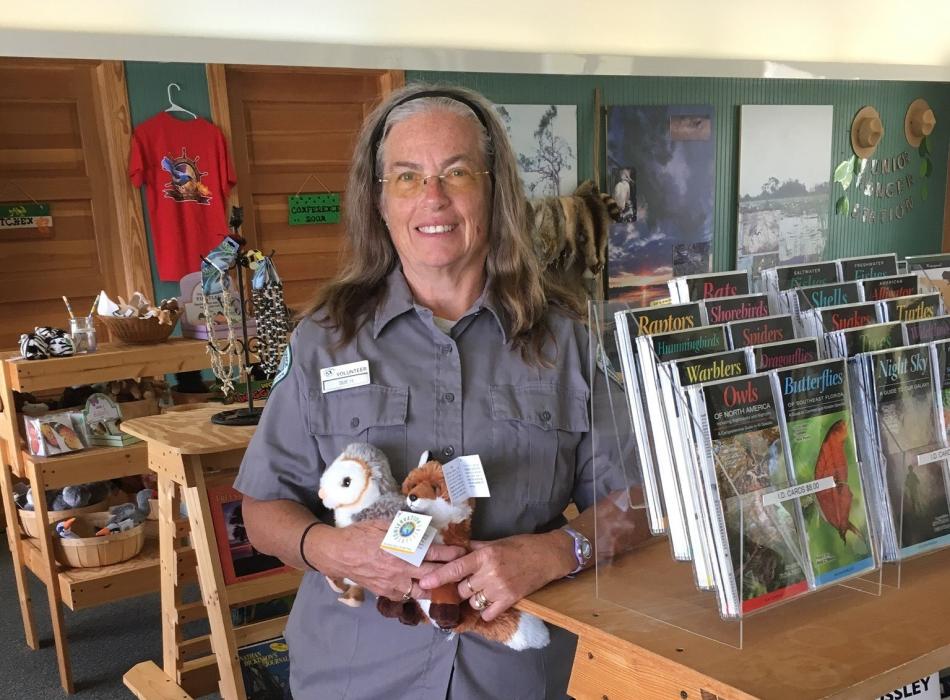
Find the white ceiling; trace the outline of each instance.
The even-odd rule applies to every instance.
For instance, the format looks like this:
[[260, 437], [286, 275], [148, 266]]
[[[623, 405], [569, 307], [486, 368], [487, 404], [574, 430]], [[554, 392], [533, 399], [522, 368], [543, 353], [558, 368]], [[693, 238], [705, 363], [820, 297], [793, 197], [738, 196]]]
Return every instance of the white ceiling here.
[[774, 0], [508, 0], [270, 0], [199, 0], [190, 4], [134, 0], [46, 0], [41, 3], [0, 0], [0, 55], [127, 59], [134, 60], [240, 63], [539, 73], [844, 78], [950, 81], [950, 0], [797, 0], [793, 10]]

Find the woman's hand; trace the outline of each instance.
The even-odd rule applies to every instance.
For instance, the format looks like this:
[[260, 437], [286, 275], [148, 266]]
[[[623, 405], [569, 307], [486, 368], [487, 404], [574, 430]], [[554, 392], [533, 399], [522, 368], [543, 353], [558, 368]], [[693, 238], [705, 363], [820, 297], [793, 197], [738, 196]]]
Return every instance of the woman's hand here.
[[332, 578], [348, 578], [377, 595], [399, 601], [411, 590], [412, 597], [419, 599], [429, 595], [418, 584], [418, 579], [438, 569], [446, 562], [450, 562], [466, 553], [461, 547], [432, 544], [422, 564], [417, 568], [381, 549], [380, 545], [389, 527], [390, 522], [379, 520], [357, 522], [343, 528], [319, 528], [319, 534], [308, 538], [305, 547], [308, 561], [317, 562], [320, 572]]
[[470, 599], [479, 591], [490, 603], [482, 612], [481, 616], [486, 621], [491, 621], [522, 598], [532, 593], [551, 581], [563, 577], [576, 567], [570, 539], [563, 533], [556, 530], [549, 533], [534, 535], [517, 535], [489, 542], [471, 541], [472, 552], [435, 568], [433, 572], [422, 577], [420, 584], [425, 591], [447, 583], [456, 582], [460, 596], [464, 599]]

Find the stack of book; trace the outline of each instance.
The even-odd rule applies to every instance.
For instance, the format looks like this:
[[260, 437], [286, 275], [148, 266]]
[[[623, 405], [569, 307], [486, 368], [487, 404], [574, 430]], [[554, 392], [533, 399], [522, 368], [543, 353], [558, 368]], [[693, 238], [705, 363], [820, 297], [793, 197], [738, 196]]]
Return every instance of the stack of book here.
[[938, 292], [928, 291], [915, 275], [898, 275], [895, 256], [882, 255], [763, 270], [764, 294], [749, 294], [746, 272], [671, 280], [672, 306], [620, 310], [615, 316], [617, 378], [622, 384], [641, 461], [644, 499], [652, 532], [668, 534], [674, 559], [691, 562], [696, 587], [715, 592], [721, 616], [732, 619], [815, 589], [874, 570], [881, 563], [950, 544], [950, 469], [944, 449], [950, 442], [943, 410], [950, 411], [950, 324]]

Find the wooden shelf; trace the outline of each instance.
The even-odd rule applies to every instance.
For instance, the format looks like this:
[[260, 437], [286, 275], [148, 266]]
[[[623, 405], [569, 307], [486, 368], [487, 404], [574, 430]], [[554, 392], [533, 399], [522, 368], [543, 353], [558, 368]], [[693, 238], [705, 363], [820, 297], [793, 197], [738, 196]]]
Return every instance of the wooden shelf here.
[[257, 578], [227, 586], [227, 597], [230, 607], [245, 605], [262, 600], [277, 598], [297, 591], [303, 575], [301, 571], [292, 570], [287, 572]]
[[[92, 568], [67, 568], [59, 566], [56, 573], [63, 602], [73, 611], [98, 605], [104, 602], [132, 597], [159, 590], [159, 546], [156, 538], [147, 537], [142, 552], [130, 560], [109, 566]], [[46, 569], [37, 539], [23, 538], [24, 561], [32, 571], [46, 583]]]
[[70, 386], [78, 382], [93, 383], [120, 379], [159, 376], [169, 373], [203, 369], [209, 366], [205, 341], [196, 339], [170, 338], [167, 342], [145, 345], [128, 345], [106, 344], [100, 345], [96, 352], [68, 357], [29, 361], [18, 357], [20, 353], [9, 353], [5, 357], [9, 370], [10, 389], [22, 392], [33, 392]]
[[43, 473], [46, 488], [51, 489], [73, 484], [119, 478], [148, 472], [147, 453], [147, 446], [143, 441], [122, 447], [97, 447], [66, 454], [48, 457], [35, 456], [24, 450], [20, 452], [21, 456], [22, 470], [14, 464], [14, 473], [21, 478], [27, 478], [26, 464], [31, 463]]

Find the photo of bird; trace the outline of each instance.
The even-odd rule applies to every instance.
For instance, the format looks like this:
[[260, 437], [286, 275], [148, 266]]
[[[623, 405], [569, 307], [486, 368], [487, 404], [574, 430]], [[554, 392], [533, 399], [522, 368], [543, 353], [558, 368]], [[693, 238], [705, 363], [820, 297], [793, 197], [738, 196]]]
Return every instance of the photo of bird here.
[[211, 199], [211, 190], [201, 182], [201, 177], [208, 174], [200, 172], [197, 165], [198, 157], [192, 159], [188, 157], [186, 151], [182, 148], [182, 155], [178, 158], [174, 159], [169, 156], [163, 156], [160, 167], [171, 176], [171, 181], [165, 185], [164, 193], [166, 197], [180, 201], [194, 201], [206, 205]]

